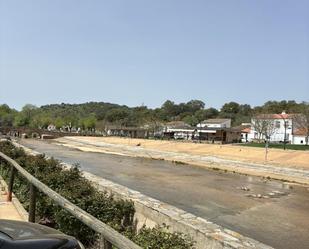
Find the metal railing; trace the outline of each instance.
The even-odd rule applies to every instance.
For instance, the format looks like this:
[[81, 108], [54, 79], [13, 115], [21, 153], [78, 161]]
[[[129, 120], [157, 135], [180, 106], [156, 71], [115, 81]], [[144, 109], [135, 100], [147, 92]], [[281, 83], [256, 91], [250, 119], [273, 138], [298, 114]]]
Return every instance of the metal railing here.
[[91, 228], [96, 232], [100, 234], [101, 238], [100, 243], [100, 248], [105, 249], [110, 249], [114, 246], [120, 249], [141, 249], [141, 247], [137, 245], [127, 238], [121, 234], [116, 231], [112, 228], [75, 205], [51, 189], [29, 173], [24, 169], [15, 161], [6, 155], [0, 152], [0, 157], [7, 161], [11, 165], [11, 169], [9, 179], [7, 200], [12, 202], [12, 198], [14, 179], [17, 171], [29, 182], [30, 186], [30, 194], [29, 217], [29, 222], [35, 222], [36, 198], [36, 193], [38, 190], [44, 193], [56, 203], [67, 211], [84, 224]]

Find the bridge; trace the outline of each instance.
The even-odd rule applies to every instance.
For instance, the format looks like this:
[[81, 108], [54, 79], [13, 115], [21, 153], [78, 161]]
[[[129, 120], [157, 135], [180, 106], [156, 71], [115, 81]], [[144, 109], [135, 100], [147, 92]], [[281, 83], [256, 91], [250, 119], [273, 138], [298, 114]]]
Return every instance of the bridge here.
[[70, 132], [64, 131], [66, 132], [54, 131], [50, 131], [46, 129], [31, 128], [25, 127], [0, 127], [0, 134], [7, 135], [15, 137], [22, 137], [23, 134], [26, 134], [27, 137], [36, 138], [47, 138], [57, 138], [67, 136], [103, 136], [92, 132], [83, 132], [79, 133], [75, 132]]

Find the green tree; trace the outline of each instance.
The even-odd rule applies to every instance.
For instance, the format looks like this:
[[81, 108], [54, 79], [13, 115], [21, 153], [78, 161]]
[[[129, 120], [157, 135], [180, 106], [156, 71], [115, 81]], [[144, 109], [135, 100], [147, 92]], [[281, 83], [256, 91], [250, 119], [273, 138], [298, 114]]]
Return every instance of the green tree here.
[[82, 128], [88, 130], [95, 129], [97, 121], [97, 120], [94, 114], [93, 114], [88, 117], [81, 120], [81, 124]]
[[14, 121], [14, 125], [18, 127], [27, 126], [29, 126], [34, 115], [38, 108], [35, 106], [30, 104], [26, 104], [22, 109], [16, 116]]
[[187, 115], [189, 116], [185, 116], [182, 120], [186, 123], [192, 126], [196, 126], [199, 122], [199, 120], [193, 115]]
[[12, 127], [11, 126], [13, 125], [15, 116], [17, 115], [17, 111], [13, 109], [11, 109], [8, 105], [4, 104], [2, 105], [0, 105], [0, 126]]

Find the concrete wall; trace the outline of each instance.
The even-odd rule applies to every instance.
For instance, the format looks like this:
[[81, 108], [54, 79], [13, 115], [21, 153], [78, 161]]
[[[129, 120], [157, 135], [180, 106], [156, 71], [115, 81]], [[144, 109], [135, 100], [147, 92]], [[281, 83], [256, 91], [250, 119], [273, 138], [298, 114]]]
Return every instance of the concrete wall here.
[[304, 145], [306, 144], [306, 136], [296, 135], [294, 135], [293, 138], [293, 144]]

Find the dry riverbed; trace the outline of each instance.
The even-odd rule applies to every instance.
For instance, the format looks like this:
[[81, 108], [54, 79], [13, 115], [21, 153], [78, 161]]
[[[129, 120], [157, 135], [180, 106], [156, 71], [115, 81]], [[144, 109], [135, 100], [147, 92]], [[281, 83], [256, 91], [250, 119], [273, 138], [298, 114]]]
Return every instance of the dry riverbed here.
[[[148, 149], [153, 149], [165, 151], [185, 153], [193, 155], [203, 155], [216, 156], [228, 159], [237, 160], [248, 162], [261, 163], [265, 163], [265, 149], [261, 148], [239, 146], [235, 145], [225, 145], [203, 144], [189, 142], [177, 141], [156, 140], [136, 139], [116, 137], [78, 137], [78, 140], [84, 142], [94, 142], [92, 143], [104, 142], [114, 144], [133, 146], [140, 145], [140, 147]], [[284, 150], [276, 149], [269, 149], [268, 158], [267, 163], [289, 167], [293, 167], [303, 169], [309, 169], [309, 151]]]
[[135, 139], [112, 137], [65, 137], [54, 140], [56, 143], [83, 151], [105, 153], [116, 154], [128, 156], [158, 159], [199, 166], [212, 169], [220, 169], [226, 171], [234, 172], [256, 176], [269, 177], [286, 181], [304, 184], [309, 184], [309, 151], [297, 151], [273, 149], [269, 151], [269, 160], [265, 163], [264, 156], [264, 149], [230, 145], [220, 145], [198, 144], [184, 142], [155, 140]]
[[[151, 150], [134, 146], [117, 145], [111, 146], [99, 143], [100, 147], [68, 141], [73, 147], [59, 146], [59, 141], [51, 140], [47, 141], [26, 139], [19, 142], [24, 145], [49, 156], [53, 156], [67, 163], [80, 163], [81, 169], [95, 175], [127, 187], [206, 219], [227, 228], [276, 248], [295, 249], [309, 249], [309, 188], [280, 181], [276, 181], [259, 177], [249, 176], [214, 170], [209, 170], [191, 165], [176, 164], [168, 161], [152, 160], [148, 158], [118, 155], [113, 154], [112, 150], [119, 154], [123, 152], [138, 153], [156, 153]], [[73, 146], [84, 146], [83, 152]], [[110, 153], [102, 153], [102, 151], [111, 149]], [[157, 155], [164, 154], [160, 150]]]

